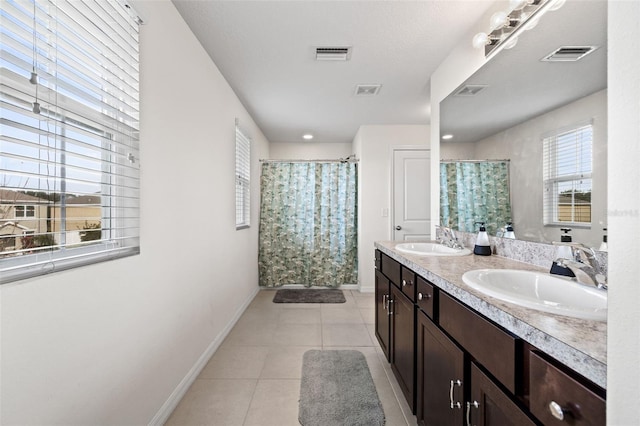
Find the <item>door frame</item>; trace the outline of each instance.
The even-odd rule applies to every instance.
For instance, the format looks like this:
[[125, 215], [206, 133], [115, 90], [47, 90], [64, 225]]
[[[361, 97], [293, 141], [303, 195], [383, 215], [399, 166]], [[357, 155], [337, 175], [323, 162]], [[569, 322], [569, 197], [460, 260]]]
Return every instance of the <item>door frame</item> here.
[[[390, 196], [389, 205], [389, 219], [390, 239], [396, 241], [395, 219], [396, 215], [395, 208], [395, 155], [395, 151], [423, 151], [431, 153], [431, 149], [430, 145], [427, 144], [423, 145], [395, 145], [390, 148], [390, 185], [389, 192]], [[431, 197], [430, 191], [433, 189], [429, 186], [429, 192], [428, 196]]]

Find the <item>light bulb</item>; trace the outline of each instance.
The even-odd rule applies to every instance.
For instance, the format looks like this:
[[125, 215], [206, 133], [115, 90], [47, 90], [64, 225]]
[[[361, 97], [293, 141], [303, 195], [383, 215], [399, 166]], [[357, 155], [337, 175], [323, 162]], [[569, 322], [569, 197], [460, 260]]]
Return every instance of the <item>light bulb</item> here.
[[482, 32], [478, 33], [473, 37], [472, 44], [474, 48], [480, 48], [485, 46], [490, 43], [489, 42], [489, 37], [486, 33]]
[[509, 17], [508, 16], [505, 12], [501, 11], [500, 11], [493, 14], [490, 19], [490, 30], [493, 31], [497, 29], [503, 28], [509, 21]]

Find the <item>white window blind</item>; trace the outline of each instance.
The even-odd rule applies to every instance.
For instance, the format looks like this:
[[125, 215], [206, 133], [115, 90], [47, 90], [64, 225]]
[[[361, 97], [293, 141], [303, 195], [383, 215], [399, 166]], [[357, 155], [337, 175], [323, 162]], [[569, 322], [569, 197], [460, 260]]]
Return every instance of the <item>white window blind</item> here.
[[236, 209], [236, 229], [240, 229], [249, 227], [250, 223], [250, 139], [244, 135], [236, 123], [236, 163], [235, 167]]
[[544, 220], [545, 225], [560, 225], [589, 226], [591, 222], [592, 166], [592, 155], [593, 133], [592, 124], [587, 124], [543, 138]]
[[0, 103], [0, 282], [6, 282], [96, 262], [139, 253], [139, 82], [138, 26], [142, 21], [125, 1], [91, 1], [1, 0]]

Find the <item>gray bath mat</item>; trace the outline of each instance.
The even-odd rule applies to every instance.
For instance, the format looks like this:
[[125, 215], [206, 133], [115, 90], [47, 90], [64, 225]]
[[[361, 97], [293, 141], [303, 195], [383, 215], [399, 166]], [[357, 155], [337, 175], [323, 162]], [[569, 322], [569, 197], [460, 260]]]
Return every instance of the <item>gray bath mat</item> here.
[[377, 426], [385, 424], [385, 416], [365, 358], [361, 352], [352, 350], [308, 350], [303, 357], [302, 374], [299, 407], [299, 421], [302, 426]]
[[346, 301], [342, 290], [336, 289], [281, 289], [276, 292], [273, 301], [275, 303], [345, 303]]

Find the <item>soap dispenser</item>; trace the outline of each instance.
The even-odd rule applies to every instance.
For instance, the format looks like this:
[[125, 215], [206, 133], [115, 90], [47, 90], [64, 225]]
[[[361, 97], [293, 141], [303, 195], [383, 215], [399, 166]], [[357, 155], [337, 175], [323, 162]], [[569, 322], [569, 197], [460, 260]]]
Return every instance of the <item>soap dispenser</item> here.
[[476, 224], [480, 224], [480, 228], [477, 237], [474, 249], [474, 254], [479, 255], [488, 256], [492, 254], [490, 245], [488, 235], [486, 231], [485, 224], [484, 222], [476, 222]]
[[[563, 233], [561, 236], [561, 241], [557, 250], [556, 259], [572, 259], [572, 250], [570, 245], [572, 241], [572, 237], [568, 233], [572, 230], [568, 228], [560, 228]], [[552, 264], [550, 271], [551, 274], [566, 276], [571, 277], [575, 277], [575, 275], [569, 268], [562, 266], [558, 265], [555, 260]]]
[[[601, 244], [599, 248], [599, 251], [602, 251], [607, 252], [608, 250], [607, 236], [606, 233], [603, 235], [603, 239]], [[607, 232], [607, 228], [603, 228], [603, 231]]]
[[515, 239], [516, 238], [513, 227], [512, 222], [508, 222], [506, 228], [505, 227], [505, 232], [503, 236], [505, 238]]

